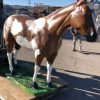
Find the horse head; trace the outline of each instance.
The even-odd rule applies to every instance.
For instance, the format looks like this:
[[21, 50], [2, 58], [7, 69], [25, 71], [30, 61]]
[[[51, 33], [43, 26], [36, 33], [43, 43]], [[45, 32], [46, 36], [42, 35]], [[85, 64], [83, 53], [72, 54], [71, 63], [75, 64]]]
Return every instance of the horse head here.
[[95, 16], [93, 11], [89, 5], [89, 4], [86, 3], [88, 2], [82, 1], [79, 2], [75, 4], [75, 9], [71, 12], [70, 16], [70, 20], [69, 21], [70, 25], [74, 28], [79, 32], [81, 33], [79, 34], [86, 36], [86, 40], [89, 42], [93, 42], [96, 41], [97, 37], [97, 34], [95, 26], [95, 19], [94, 21]]

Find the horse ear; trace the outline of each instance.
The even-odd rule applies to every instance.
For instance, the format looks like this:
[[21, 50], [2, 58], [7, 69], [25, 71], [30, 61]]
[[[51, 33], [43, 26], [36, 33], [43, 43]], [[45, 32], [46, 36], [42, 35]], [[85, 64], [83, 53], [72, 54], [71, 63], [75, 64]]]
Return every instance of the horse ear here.
[[76, 7], [82, 5], [82, 4], [86, 4], [86, 1], [84, 0], [79, 0], [81, 1], [77, 2]]

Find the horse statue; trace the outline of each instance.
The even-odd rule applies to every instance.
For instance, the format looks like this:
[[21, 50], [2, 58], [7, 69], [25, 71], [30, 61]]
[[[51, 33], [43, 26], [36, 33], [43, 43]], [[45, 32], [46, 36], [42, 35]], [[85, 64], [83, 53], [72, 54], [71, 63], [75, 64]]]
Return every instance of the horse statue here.
[[[44, 17], [34, 20], [25, 15], [12, 15], [5, 20], [3, 31], [3, 36], [5, 40], [5, 44], [7, 48], [7, 55], [9, 64], [9, 68], [12, 75], [16, 74], [15, 73], [14, 67], [12, 61], [12, 54], [14, 49], [14, 63], [17, 64], [17, 62], [16, 57], [21, 46], [31, 49], [34, 51], [35, 59], [34, 73], [33, 77], [33, 81], [31, 86], [37, 89], [38, 89], [37, 79], [37, 75], [40, 68], [41, 63], [44, 57], [47, 59], [47, 76], [46, 78], [48, 87], [52, 87], [51, 74], [52, 69], [52, 65], [57, 55], [62, 42], [62, 35], [65, 30], [71, 26], [77, 30], [82, 34], [80, 35], [87, 35], [87, 41], [96, 41], [97, 34], [95, 28], [93, 19], [92, 12], [88, 5], [85, 1], [79, 1], [81, 2], [71, 4], [71, 5], [63, 7]], [[92, 32], [92, 36], [91, 34]]]

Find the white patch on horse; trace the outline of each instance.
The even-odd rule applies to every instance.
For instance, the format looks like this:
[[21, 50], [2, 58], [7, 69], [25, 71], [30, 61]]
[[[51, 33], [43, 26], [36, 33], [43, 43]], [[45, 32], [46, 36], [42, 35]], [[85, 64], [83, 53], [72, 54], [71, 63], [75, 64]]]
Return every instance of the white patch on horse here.
[[13, 67], [12, 60], [12, 53], [7, 53], [8, 60], [9, 64], [9, 68], [11, 72], [13, 71]]
[[34, 22], [34, 20], [27, 20], [26, 23], [26, 24], [29, 28]]
[[37, 80], [37, 75], [39, 71], [40, 67], [41, 66], [35, 65], [34, 68], [34, 73], [33, 78], [33, 82], [36, 82]]
[[33, 51], [34, 50], [38, 49], [38, 46], [35, 40], [36, 39], [32, 39], [31, 43], [32, 47]]
[[23, 27], [21, 22], [18, 22], [18, 20], [16, 18], [13, 22], [11, 29], [11, 33], [14, 35], [16, 35], [23, 30]]
[[4, 35], [3, 33], [4, 38], [6, 38], [6, 31], [7, 33], [10, 29], [10, 25], [11, 26], [13, 21], [12, 18], [13, 17], [8, 17], [5, 23], [7, 24], [4, 24], [4, 30], [3, 31]]
[[36, 49], [35, 52], [35, 58], [37, 58], [37, 56], [41, 54], [40, 49]]
[[47, 61], [47, 81], [48, 83], [51, 82], [51, 75], [52, 67]]
[[14, 64], [17, 65], [17, 60], [18, 50], [14, 50], [13, 52], [14, 54], [13, 58], [14, 56], [13, 60], [14, 58]]
[[37, 34], [39, 33], [37, 32], [42, 32], [43, 34], [46, 21], [45, 18], [40, 18], [38, 19], [33, 21], [33, 23], [29, 22], [31, 23], [27, 22], [26, 21], [26, 25], [29, 26], [28, 28], [32, 33]]
[[17, 36], [16, 39], [16, 41], [19, 45], [27, 48], [32, 49], [31, 41], [29, 41], [25, 38], [22, 36]]
[[0, 100], [7, 100], [2, 96], [0, 95]]

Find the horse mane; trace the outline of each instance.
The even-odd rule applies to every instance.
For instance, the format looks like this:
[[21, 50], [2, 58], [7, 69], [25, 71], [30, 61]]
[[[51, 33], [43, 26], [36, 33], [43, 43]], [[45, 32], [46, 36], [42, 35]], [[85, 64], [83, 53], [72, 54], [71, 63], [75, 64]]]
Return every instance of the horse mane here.
[[78, 2], [76, 2], [65, 6], [60, 8], [60, 9], [55, 10], [55, 11], [48, 15], [47, 16], [49, 17], [53, 15], [54, 14], [58, 13], [59, 11], [72, 5], [73, 5], [77, 6], [75, 7], [80, 6], [84, 4], [88, 4], [87, 3], [85, 0], [81, 0]]
[[60, 8], [56, 10], [50, 14], [45, 17], [49, 17], [59, 12], [59, 11], [72, 5], [76, 5], [77, 3], [76, 2], [68, 5], [64, 5], [66, 6]]

